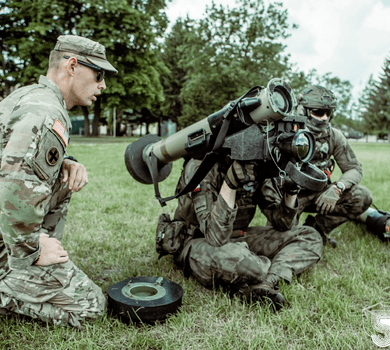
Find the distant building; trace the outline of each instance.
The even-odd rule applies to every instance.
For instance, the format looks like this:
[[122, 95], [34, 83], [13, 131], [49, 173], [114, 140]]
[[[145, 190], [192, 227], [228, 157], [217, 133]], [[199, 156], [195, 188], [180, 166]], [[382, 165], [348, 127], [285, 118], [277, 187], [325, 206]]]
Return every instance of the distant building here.
[[175, 123], [169, 119], [170, 120], [163, 120], [161, 123], [161, 137], [166, 137], [170, 136], [175, 133], [176, 133], [177, 129], [177, 127], [176, 123]]
[[[75, 116], [70, 118], [71, 120], [72, 127], [71, 134], [74, 135], [84, 135], [85, 133], [84, 128], [85, 120], [84, 116]], [[88, 120], [89, 118], [90, 128], [91, 128], [92, 123], [93, 119], [93, 115], [89, 115]]]
[[[72, 128], [71, 132], [71, 135], [85, 135], [85, 120], [84, 116], [70, 116]], [[106, 135], [107, 133], [107, 125], [100, 125], [99, 128], [99, 135]], [[89, 122], [89, 127], [90, 135], [92, 132], [92, 124], [94, 116], [93, 114], [88, 116]]]

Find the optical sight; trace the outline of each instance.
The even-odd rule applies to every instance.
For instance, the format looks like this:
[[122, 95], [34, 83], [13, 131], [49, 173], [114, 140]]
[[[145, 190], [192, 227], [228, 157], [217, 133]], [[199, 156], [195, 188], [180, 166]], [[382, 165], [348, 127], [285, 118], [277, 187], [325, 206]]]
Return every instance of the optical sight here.
[[[311, 133], [305, 129], [305, 117], [294, 116], [294, 112], [297, 105], [296, 99], [289, 85], [281, 79], [271, 79], [266, 88], [256, 85], [237, 100], [231, 102], [218, 111], [165, 139], [161, 139], [155, 135], [146, 135], [128, 146], [125, 153], [125, 161], [127, 169], [134, 179], [145, 184], [154, 184], [156, 195], [162, 206], [167, 201], [193, 190], [207, 174], [214, 164], [228, 156], [232, 159], [243, 160], [256, 160], [268, 162], [264, 167], [275, 167], [283, 172], [290, 161], [294, 164], [307, 163], [312, 159], [314, 152], [314, 139]], [[172, 167], [172, 162], [183, 157], [201, 159], [202, 163], [197, 172], [182, 193], [165, 199], [161, 198], [158, 188], [158, 183], [169, 177]], [[310, 169], [310, 174], [306, 174], [297, 166], [288, 166], [289, 172], [300, 173], [295, 178], [299, 185], [306, 188], [310, 187], [323, 188], [326, 184], [326, 177], [318, 168]]]

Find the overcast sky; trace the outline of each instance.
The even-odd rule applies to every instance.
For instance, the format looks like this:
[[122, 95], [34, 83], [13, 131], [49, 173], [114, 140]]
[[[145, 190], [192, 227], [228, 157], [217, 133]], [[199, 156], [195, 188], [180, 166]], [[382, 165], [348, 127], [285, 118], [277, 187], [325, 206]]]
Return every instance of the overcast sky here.
[[[297, 67], [307, 73], [314, 68], [321, 75], [329, 72], [343, 80], [349, 80], [354, 87], [354, 95], [357, 96], [366, 84], [371, 74], [376, 78], [381, 73], [385, 59], [390, 56], [390, 0], [280, 0], [288, 11], [290, 23], [298, 24], [299, 28], [291, 32], [292, 36], [285, 41], [287, 47], [286, 52], [291, 55], [290, 63], [296, 63]], [[211, 0], [174, 0], [168, 4], [167, 14], [172, 24], [180, 17], [184, 17], [188, 14], [190, 18], [197, 19], [203, 17], [206, 6], [211, 6]], [[235, 7], [235, 0], [215, 0], [215, 4], [222, 4], [231, 8]]]

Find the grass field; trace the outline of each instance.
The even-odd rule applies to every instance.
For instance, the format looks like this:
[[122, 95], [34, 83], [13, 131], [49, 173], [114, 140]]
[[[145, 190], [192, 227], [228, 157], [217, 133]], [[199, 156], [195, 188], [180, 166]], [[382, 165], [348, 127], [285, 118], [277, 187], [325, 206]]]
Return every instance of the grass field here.
[[[139, 184], [128, 174], [124, 162], [124, 153], [127, 146], [134, 139], [78, 139], [74, 138], [67, 151], [86, 166], [89, 173], [89, 184], [72, 198], [63, 243], [73, 261], [106, 292], [109, 286], [132, 276], [162, 276], [181, 285], [184, 291], [183, 304], [179, 313], [156, 325], [126, 325], [107, 314], [81, 331], [68, 327], [51, 326], [18, 317], [0, 318], [0, 349], [203, 349], [378, 349], [369, 335], [374, 333], [370, 319], [364, 316], [363, 309], [376, 303], [388, 301], [390, 288], [390, 253], [389, 246], [370, 234], [362, 224], [346, 223], [331, 233], [339, 243], [336, 250], [326, 245], [321, 261], [290, 284], [282, 283], [280, 287], [289, 304], [281, 311], [274, 313], [259, 305], [244, 304], [239, 299], [231, 299], [220, 290], [212, 291], [204, 288], [192, 278], [186, 279], [175, 266], [170, 255], [159, 260], [155, 248], [155, 231], [158, 216], [164, 212], [173, 213], [176, 203], [172, 201], [162, 209], [154, 196], [153, 186]], [[363, 184], [371, 190], [375, 203], [379, 208], [390, 211], [389, 196], [390, 145], [351, 143], [364, 169]], [[181, 170], [182, 160], [174, 162], [172, 174], [160, 186], [163, 197], [172, 195]], [[264, 223], [264, 217], [258, 212], [254, 225]]]

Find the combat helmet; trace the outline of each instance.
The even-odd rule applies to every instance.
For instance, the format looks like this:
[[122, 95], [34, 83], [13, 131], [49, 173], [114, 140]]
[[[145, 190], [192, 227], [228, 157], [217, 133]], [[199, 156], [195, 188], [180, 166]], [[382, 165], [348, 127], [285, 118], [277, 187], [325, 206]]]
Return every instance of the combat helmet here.
[[311, 110], [322, 109], [327, 109], [333, 112], [337, 106], [337, 99], [333, 93], [329, 90], [321, 86], [317, 85], [310, 85], [301, 92], [298, 96], [298, 105], [297, 110], [298, 114], [308, 117], [307, 125], [310, 130], [315, 133], [321, 133], [328, 125], [333, 116], [332, 112], [327, 121], [323, 121], [316, 118], [313, 118], [310, 112]]

